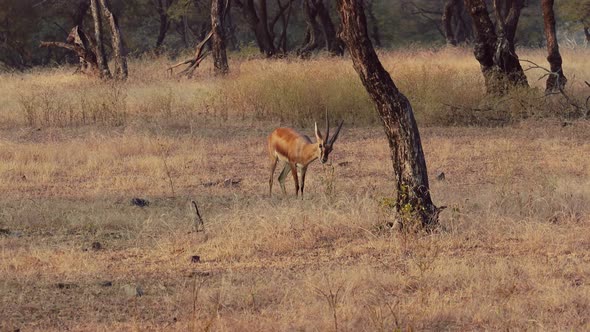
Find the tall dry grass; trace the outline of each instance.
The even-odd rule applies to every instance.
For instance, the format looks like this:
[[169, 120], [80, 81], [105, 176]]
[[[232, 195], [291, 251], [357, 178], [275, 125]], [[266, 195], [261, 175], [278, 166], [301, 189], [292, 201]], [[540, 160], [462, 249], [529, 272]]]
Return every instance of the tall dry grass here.
[[[165, 69], [169, 60], [164, 57], [138, 59], [131, 62], [130, 82], [119, 85], [71, 75], [72, 68], [33, 71], [10, 80], [11, 75], [3, 74], [0, 88], [5, 94], [0, 100], [5, 106], [0, 114], [0, 124], [5, 127], [18, 125], [41, 126], [75, 126], [91, 124], [118, 126], [137, 121], [156, 121], [160, 123], [185, 124], [199, 118], [256, 122], [262, 120], [270, 120], [294, 126], [309, 126], [314, 120], [320, 120], [326, 109], [335, 118], [342, 118], [352, 125], [372, 125], [378, 120], [366, 93], [347, 58], [318, 57], [307, 61], [292, 58], [277, 60], [245, 60], [238, 57], [231, 62], [232, 70], [229, 79], [220, 79], [213, 76], [210, 64], [200, 68], [195, 80], [171, 78]], [[579, 116], [561, 96], [543, 97], [544, 80], [538, 80], [546, 73], [539, 70], [526, 71], [533, 90], [518, 90], [502, 98], [487, 98], [483, 91], [483, 81], [478, 64], [467, 48], [429, 50], [414, 50], [386, 52], [381, 54], [382, 61], [402, 91], [409, 97], [420, 123], [426, 125], [480, 124], [488, 125], [503, 124], [528, 118], [561, 117]], [[564, 70], [569, 79], [567, 93], [581, 103], [589, 93], [583, 81], [590, 78], [590, 68], [583, 66], [588, 50], [563, 50]], [[524, 49], [519, 51], [520, 58], [544, 64], [545, 51]]]

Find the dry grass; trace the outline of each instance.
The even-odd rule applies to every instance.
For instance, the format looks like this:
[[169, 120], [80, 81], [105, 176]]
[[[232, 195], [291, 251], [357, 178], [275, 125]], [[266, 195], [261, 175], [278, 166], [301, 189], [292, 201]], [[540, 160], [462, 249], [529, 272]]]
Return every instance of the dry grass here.
[[[391, 168], [387, 145], [378, 126], [371, 126], [373, 113], [362, 94], [350, 92], [359, 88], [346, 61], [317, 59], [311, 63], [316, 72], [297, 61], [276, 63], [259, 60], [242, 62], [227, 81], [211, 78], [207, 69], [196, 81], [175, 81], [154, 70], [164, 63], [135, 62], [133, 79], [121, 87], [111, 87], [70, 76], [66, 69], [1, 78], [1, 99], [0, 164], [0, 229], [10, 230], [0, 238], [0, 330], [290, 330], [352, 331], [427, 330], [589, 330], [590, 301], [590, 123], [580, 120], [564, 127], [559, 119], [531, 119], [500, 127], [458, 127], [422, 126], [422, 136], [436, 203], [450, 207], [442, 213], [442, 230], [432, 235], [399, 235], [381, 227], [392, 216], [380, 203], [393, 192]], [[312, 116], [335, 104], [347, 119], [366, 126], [346, 125], [333, 153], [333, 167], [310, 166], [305, 200], [267, 195], [267, 163], [264, 138], [279, 123], [308, 125]], [[448, 51], [441, 53], [384, 54], [384, 60], [414, 104], [423, 122], [433, 121], [446, 109], [426, 110], [444, 98], [463, 105], [480, 104], [481, 84], [475, 63], [467, 53]], [[63, 99], [51, 103], [76, 105], [82, 93], [95, 89], [123, 89], [125, 106], [115, 107], [123, 122], [69, 120], [56, 116], [45, 122], [42, 106], [33, 126], [27, 126], [21, 95], [33, 85], [41, 91], [55, 90]], [[193, 233], [191, 199], [197, 200], [205, 219], [205, 232]], [[464, 91], [440, 90], [443, 72], [452, 72]], [[338, 88], [328, 89], [326, 98], [318, 98], [329, 80], [349, 77]], [[568, 70], [583, 78], [589, 67], [570, 61]], [[129, 204], [132, 197], [146, 197], [152, 203], [143, 209]], [[286, 97], [270, 95], [260, 80], [281, 88]], [[402, 56], [408, 66], [396, 70], [394, 64]], [[219, 90], [233, 91], [231, 98], [220, 99]], [[233, 186], [222, 183], [227, 178], [242, 180]], [[301, 107], [300, 115], [286, 114], [293, 107]], [[441, 170], [447, 175], [443, 182], [434, 179]], [[360, 109], [357, 115], [346, 113], [347, 107]], [[92, 242], [100, 242], [102, 249], [94, 251]], [[192, 255], [199, 255], [201, 262], [191, 263]], [[346, 97], [338, 100], [339, 89], [346, 91]], [[304, 78], [313, 82], [310, 88], [301, 82]], [[541, 57], [543, 53], [530, 51], [531, 56]], [[257, 116], [256, 102], [264, 109]], [[86, 108], [73, 108], [75, 115]]]

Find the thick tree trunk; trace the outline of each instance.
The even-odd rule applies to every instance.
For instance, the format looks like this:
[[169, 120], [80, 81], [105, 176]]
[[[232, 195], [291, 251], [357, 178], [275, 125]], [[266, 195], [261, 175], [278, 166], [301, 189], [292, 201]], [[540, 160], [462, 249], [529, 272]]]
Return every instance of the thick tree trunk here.
[[100, 10], [99, 0], [91, 0], [91, 11], [93, 16], [95, 37], [96, 47], [95, 51], [97, 59], [97, 64], [100, 71], [100, 78], [110, 78], [111, 74], [108, 65], [104, 48], [104, 41], [102, 33], [102, 16]]
[[109, 0], [100, 0], [101, 5], [103, 8], [105, 17], [106, 17], [109, 23], [111, 31], [111, 37], [114, 55], [115, 63], [115, 76], [119, 79], [126, 79], [128, 76], [128, 69], [127, 65], [126, 54], [123, 44], [121, 33], [118, 25], [118, 21], [116, 17], [113, 13], [111, 8], [112, 8]]
[[485, 81], [486, 89], [489, 94], [505, 94], [512, 86], [528, 86], [527, 79], [515, 53], [514, 38], [523, 0], [506, 0], [511, 6], [500, 7], [498, 0], [494, 0], [498, 32], [491, 20], [484, 0], [465, 0], [465, 4], [472, 18], [476, 37], [474, 52], [475, 57], [480, 64]]
[[551, 71], [553, 74], [549, 75], [546, 82], [546, 93], [557, 92], [563, 90], [565, 87], [567, 80], [563, 72], [562, 65], [562, 58], [560, 54], [556, 33], [556, 22], [553, 8], [554, 0], [542, 0], [542, 6], [544, 22], [544, 29], [547, 45], [548, 54], [547, 61], [549, 62]]
[[227, 73], [229, 69], [226, 52], [224, 26], [225, 7], [224, 0], [211, 0], [211, 24], [213, 33], [212, 36], [212, 53], [214, 61], [214, 69], [216, 74], [223, 75]]
[[362, 82], [373, 101], [382, 120], [390, 146], [397, 191], [396, 206], [403, 227], [410, 228], [413, 221], [418, 221], [418, 225], [424, 227], [432, 226], [437, 224], [440, 210], [432, 203], [425, 160], [419, 133], [409, 101], [397, 88], [388, 73], [381, 64], [368, 36], [362, 1], [356, 0], [338, 0], [340, 14], [343, 28], [342, 35], [347, 48], [353, 61], [354, 67], [360, 77]]

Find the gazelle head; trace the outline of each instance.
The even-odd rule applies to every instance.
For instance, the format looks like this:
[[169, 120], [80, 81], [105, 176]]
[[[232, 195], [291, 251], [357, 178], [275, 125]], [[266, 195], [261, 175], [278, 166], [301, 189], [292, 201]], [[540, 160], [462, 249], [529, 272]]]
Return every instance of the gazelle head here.
[[327, 113], [326, 116], [326, 129], [325, 140], [322, 135], [318, 129], [317, 122], [315, 124], [315, 133], [317, 141], [319, 152], [318, 150], [319, 155], [319, 159], [322, 164], [326, 163], [331, 152], [333, 148], [333, 145], [337, 138], [341, 129], [343, 124], [343, 119], [340, 123], [334, 135], [330, 139], [329, 132], [329, 121]]

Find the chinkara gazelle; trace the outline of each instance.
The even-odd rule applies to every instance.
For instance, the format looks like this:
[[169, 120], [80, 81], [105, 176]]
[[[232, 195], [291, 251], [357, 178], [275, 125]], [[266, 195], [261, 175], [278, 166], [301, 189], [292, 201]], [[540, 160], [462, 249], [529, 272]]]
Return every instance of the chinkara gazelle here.
[[326, 133], [324, 138], [318, 129], [317, 122], [315, 124], [315, 129], [316, 143], [312, 143], [311, 139], [307, 136], [302, 134], [291, 128], [278, 128], [273, 131], [268, 138], [268, 147], [271, 160], [271, 172], [269, 182], [269, 192], [272, 196], [273, 179], [276, 167], [279, 161], [283, 162], [284, 166], [278, 178], [283, 194], [286, 194], [285, 180], [290, 171], [295, 182], [296, 196], [300, 193], [303, 198], [306, 171], [310, 163], [319, 158], [321, 163], [325, 164], [342, 127], [344, 121], [341, 121], [334, 135], [330, 138], [329, 133], [329, 120], [326, 113]]

